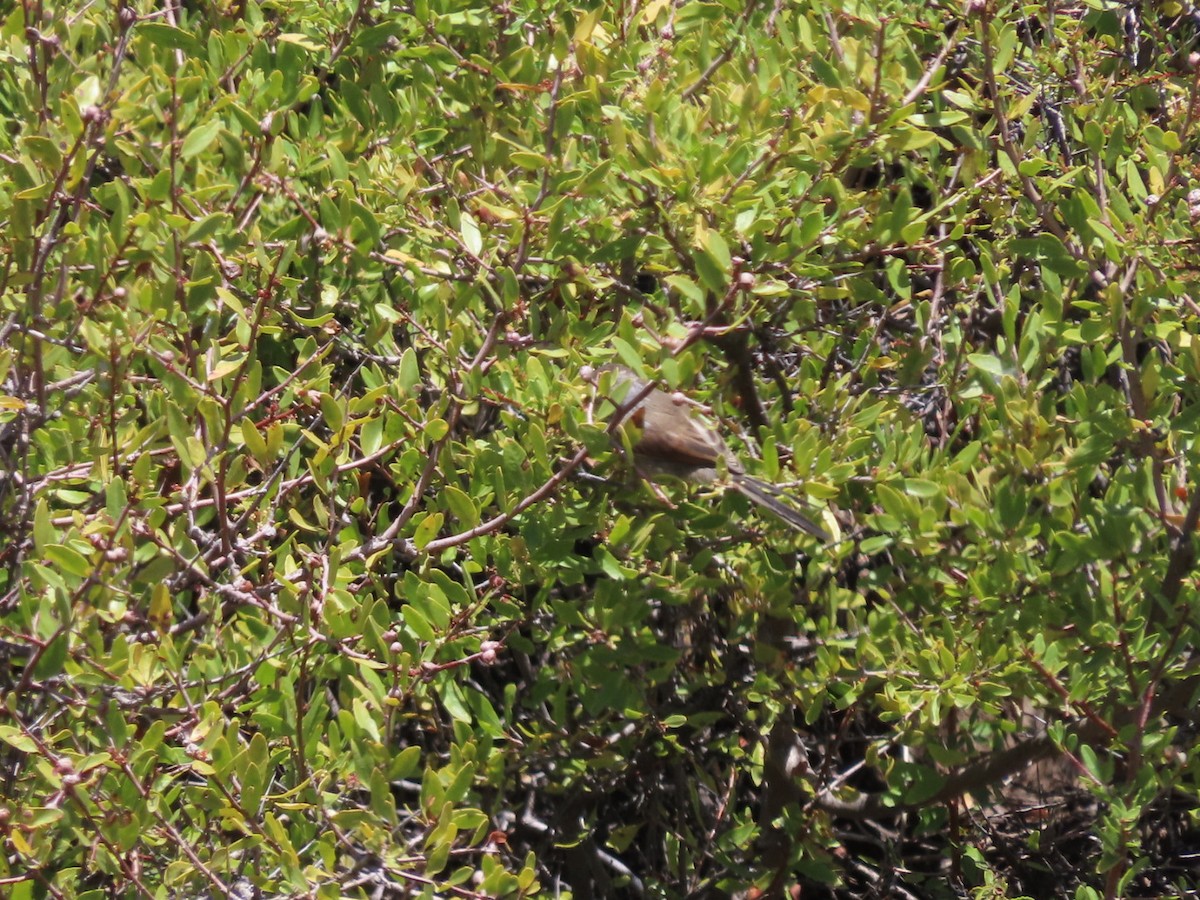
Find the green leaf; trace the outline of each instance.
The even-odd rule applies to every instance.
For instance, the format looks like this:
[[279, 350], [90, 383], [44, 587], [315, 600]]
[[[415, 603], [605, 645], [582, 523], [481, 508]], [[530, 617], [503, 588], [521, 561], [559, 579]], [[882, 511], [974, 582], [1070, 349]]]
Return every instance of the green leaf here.
[[413, 348], [408, 347], [401, 356], [396, 384], [403, 395], [411, 395], [420, 380], [420, 374], [417, 356]]
[[265, 462], [268, 458], [267, 445], [256, 427], [249, 419], [243, 418], [240, 423], [240, 430], [243, 440], [254, 456], [261, 462]]
[[464, 244], [473, 255], [477, 256], [481, 255], [483, 244], [481, 233], [477, 223], [469, 213], [463, 212], [460, 217], [460, 228]]
[[716, 231], [708, 231], [704, 234], [702, 246], [707, 254], [720, 269], [726, 272], [731, 271], [732, 261], [730, 251], [726, 241]]
[[548, 163], [546, 157], [542, 154], [521, 150], [511, 151], [509, 155], [510, 160], [516, 165], [528, 171], [537, 172], [547, 167]]
[[479, 523], [479, 510], [464, 491], [452, 485], [446, 485], [442, 490], [441, 495], [450, 511], [465, 527], [471, 528]]
[[714, 293], [723, 294], [731, 276], [732, 260], [728, 246], [722, 237], [714, 231], [707, 231], [702, 234], [700, 251], [693, 256], [698, 274], [703, 285]]
[[180, 151], [181, 159], [188, 160], [202, 153], [213, 143], [221, 129], [223, 123], [216, 118], [191, 129], [184, 138]]
[[680, 293], [687, 299], [692, 301], [696, 306], [702, 308], [705, 302], [705, 291], [691, 279], [681, 275], [671, 275], [664, 279], [666, 284]]
[[57, 540], [57, 533], [53, 526], [50, 517], [49, 507], [45, 497], [40, 497], [37, 502], [34, 509], [33, 528], [33, 534], [35, 550], [39, 555], [46, 557], [46, 548]]
[[286, 32], [278, 35], [278, 41], [297, 46], [314, 53], [320, 53], [327, 49], [325, 45], [314, 40], [302, 33]]
[[444, 520], [444, 514], [440, 512], [435, 512], [427, 515], [420, 521], [413, 535], [413, 540], [417, 549], [421, 550], [437, 537], [439, 533]]
[[940, 496], [942, 492], [942, 488], [935, 482], [924, 479], [916, 478], [906, 478], [903, 483], [905, 491], [910, 495], [927, 499]]
[[1001, 378], [1005, 373], [1006, 369], [1003, 363], [998, 358], [990, 354], [974, 353], [967, 356], [968, 362], [974, 367], [980, 371], [994, 378]]
[[0, 741], [4, 742], [23, 753], [36, 753], [39, 747], [34, 741], [18, 728], [8, 725], [0, 725]]
[[62, 674], [67, 658], [69, 646], [69, 640], [66, 631], [60, 631], [46, 645], [34, 664], [32, 673], [35, 678], [41, 681], [55, 678]]
[[437, 633], [423, 612], [415, 605], [411, 603], [403, 607], [402, 613], [405, 624], [419, 639], [428, 642], [433, 642], [437, 637]]
[[389, 779], [394, 782], [408, 779], [415, 773], [420, 762], [422, 752], [420, 747], [413, 745], [405, 748], [392, 757], [388, 773]]
[[160, 47], [172, 50], [182, 50], [190, 57], [201, 58], [205, 55], [203, 46], [197, 38], [190, 33], [160, 21], [141, 20], [137, 24], [135, 34]]
[[228, 228], [230, 221], [230, 216], [222, 212], [217, 212], [204, 217], [195, 222], [186, 234], [184, 239], [186, 243], [202, 243]]
[[45, 548], [44, 558], [59, 570], [67, 574], [83, 578], [89, 577], [93, 570], [91, 563], [82, 555], [70, 547], [60, 544], [51, 544]]
[[344, 411], [340, 402], [332, 395], [323, 393], [320, 398], [320, 406], [324, 420], [331, 432], [335, 434], [342, 430], [345, 420]]

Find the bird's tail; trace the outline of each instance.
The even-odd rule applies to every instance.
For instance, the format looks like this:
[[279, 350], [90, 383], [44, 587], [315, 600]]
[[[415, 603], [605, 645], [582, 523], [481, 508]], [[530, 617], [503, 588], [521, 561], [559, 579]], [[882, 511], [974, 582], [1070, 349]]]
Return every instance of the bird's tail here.
[[772, 513], [792, 527], [827, 543], [832, 541], [832, 537], [823, 529], [804, 514], [775, 486], [744, 474], [740, 474], [735, 477], [733, 484], [737, 490], [753, 502]]

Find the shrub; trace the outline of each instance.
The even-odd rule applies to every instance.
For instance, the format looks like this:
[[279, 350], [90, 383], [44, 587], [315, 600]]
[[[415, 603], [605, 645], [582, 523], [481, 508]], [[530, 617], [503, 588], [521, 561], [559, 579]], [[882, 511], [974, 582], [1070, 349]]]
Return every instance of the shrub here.
[[[1196, 881], [1195, 584], [1197, 384], [1196, 226], [1197, 12], [1183, 5], [1085, 4], [720, 3], [567, 4], [284, 0], [45, 5], [25, 0], [3, 18], [0, 78], [0, 304], [0, 604], [3, 881], [14, 896], [737, 896], [1164, 895]], [[753, 474], [778, 482], [839, 537], [825, 546], [758, 514], [737, 494], [639, 480], [627, 459], [637, 435], [578, 373], [615, 360], [707, 406]]]

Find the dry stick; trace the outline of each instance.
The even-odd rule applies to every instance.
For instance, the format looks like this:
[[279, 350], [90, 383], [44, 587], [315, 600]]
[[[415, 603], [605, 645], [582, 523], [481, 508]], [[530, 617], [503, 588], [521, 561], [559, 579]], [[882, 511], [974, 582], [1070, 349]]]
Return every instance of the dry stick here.
[[[882, 795], [856, 793], [849, 799], [843, 799], [816, 785], [816, 796], [808, 801], [814, 808], [849, 819], [870, 819], [940, 805], [969, 792], [989, 787], [1035, 762], [1060, 752], [1051, 737], [1044, 735], [1023, 741], [1012, 747], [986, 754], [962, 767], [945, 779], [941, 787], [934, 795], [920, 802], [903, 802], [892, 805], [883, 802]], [[1200, 672], [1193, 673], [1173, 684], [1150, 703], [1149, 712], [1125, 713], [1114, 718], [1114, 722], [1102, 723], [1087, 719], [1076, 722], [1066, 728], [1065, 741], [1104, 745], [1123, 726], [1150, 715], [1172, 713], [1191, 713], [1194, 695], [1200, 686]], [[805, 798], [793, 780], [780, 780], [777, 785], [788, 788], [790, 801], [805, 802]]]
[[[492, 519], [464, 532], [438, 540], [432, 541], [423, 549], [431, 554], [459, 545], [479, 536], [495, 531], [505, 523], [547, 496], [588, 458], [588, 449], [582, 446], [570, 459], [541, 486], [518, 502], [511, 512], [499, 514]], [[607, 431], [611, 435], [655, 388], [654, 382], [647, 382], [620, 407], [611, 418]]]
[[720, 205], [729, 204], [738, 189], [761, 167], [765, 172], [770, 170], [777, 162], [787, 154], [777, 150], [778, 144], [790, 129], [795, 115], [790, 111], [783, 113], [783, 121], [776, 131], [768, 140], [766, 148], [756, 157], [730, 185], [719, 200]]
[[[411, 496], [395, 519], [384, 532], [349, 555], [348, 559], [362, 560], [392, 545], [409, 555], [415, 555], [415, 548], [410, 548], [407, 541], [398, 544], [397, 536], [401, 530], [420, 508], [424, 493], [432, 482], [441, 452], [452, 435], [463, 405], [457, 398], [450, 397], [450, 405], [445, 417], [448, 427], [445, 435], [430, 446], [426, 463], [413, 487]], [[507, 317], [499, 314], [493, 321], [478, 351], [467, 367], [467, 372], [480, 369], [497, 343], [500, 331], [506, 325]]]
[[[534, 491], [520, 500], [510, 512], [502, 513], [466, 531], [429, 542], [421, 552], [425, 554], [435, 554], [496, 531], [531, 506], [547, 497], [589, 457], [587, 447], [580, 447], [563, 466]], [[645, 398], [656, 389], [653, 381], [649, 381], [628, 398], [613, 414], [605, 431], [612, 435]], [[722, 307], [718, 307], [703, 321], [692, 325], [686, 337], [673, 349], [676, 356], [701, 338]], [[386, 533], [352, 554], [349, 558], [360, 559], [371, 555], [394, 541], [401, 525], [394, 523]], [[425, 482], [420, 491], [415, 491], [408, 505], [413, 507], [431, 478], [437, 453], [430, 453], [431, 463], [421, 475]], [[415, 558], [419, 553], [408, 541], [404, 549], [406, 555]]]
[[[453, 398], [446, 419], [449, 426], [446, 436], [433, 444], [427, 462], [419, 477], [408, 502], [386, 531], [351, 555], [355, 559], [366, 558], [395, 541], [400, 530], [418, 510], [424, 493], [432, 481], [441, 451], [451, 434], [464, 404]], [[511, 513], [504, 513], [463, 533], [432, 542], [424, 548], [427, 553], [436, 553], [497, 529], [512, 517], [545, 497], [587, 458], [586, 449], [581, 448], [567, 465], [532, 494], [523, 499]], [[551, 91], [551, 105], [544, 137], [546, 158], [552, 156], [556, 149], [555, 125], [558, 108], [558, 99], [564, 76], [564, 67], [559, 65]], [[496, 343], [501, 329], [507, 323], [507, 315], [496, 315], [479, 350], [467, 367], [468, 371], [481, 369]], [[550, 173], [546, 168], [538, 194], [525, 213], [527, 225], [531, 217], [541, 206], [549, 195]], [[525, 227], [517, 252], [514, 269], [518, 270], [523, 266], [529, 251], [529, 228]], [[473, 261], [481, 268], [487, 268], [484, 262], [468, 251]], [[416, 549], [404, 546], [405, 555], [413, 554]]]
[[[231, 523], [228, 514], [227, 482], [229, 463], [229, 444], [235, 422], [240, 420], [245, 410], [235, 414], [233, 410], [233, 401], [248, 375], [250, 364], [256, 355], [248, 352], [235, 372], [226, 396], [219, 401], [223, 414], [224, 422], [221, 435], [208, 452], [205, 465], [211, 467], [212, 458], [219, 456], [218, 469], [212, 482], [213, 492], [216, 503], [216, 516], [219, 527], [221, 553], [227, 560], [232, 556], [236, 537], [245, 518], [240, 516], [237, 523]], [[260, 327], [265, 318], [267, 292], [260, 293], [255, 306], [255, 312], [246, 341], [247, 349], [255, 346]], [[268, 279], [268, 283], [275, 282], [283, 257], [276, 259], [276, 267]], [[215, 551], [215, 546], [204, 557], [210, 560]]]
[[[158, 822], [158, 826], [164, 833], [168, 834], [196, 869], [206, 877], [213, 887], [227, 896], [231, 893], [230, 886], [223, 883], [217, 875], [206, 866], [183, 836], [156, 806], [152, 814]], [[128, 761], [123, 761], [120, 766], [144, 801], [149, 801], [153, 795], [142, 783]]]
[[956, 48], [959, 43], [956, 30], [946, 44], [923, 73], [921, 77], [914, 86], [904, 97], [901, 102], [902, 107], [914, 103], [928, 88], [933, 76], [942, 65], [950, 52]]
[[872, 128], [876, 125], [880, 117], [881, 110], [882, 84], [882, 74], [884, 66], [884, 56], [886, 48], [886, 38], [887, 18], [881, 18], [877, 33], [874, 51], [875, 59], [875, 71], [869, 99], [869, 109], [867, 119], [868, 126]]
[[992, 99], [994, 115], [1004, 151], [1016, 171], [1025, 196], [1032, 203], [1045, 227], [1063, 242], [1065, 248], [1077, 259], [1083, 259], [1083, 250], [1075, 242], [1069, 241], [1068, 236], [1033, 183], [1031, 176], [1020, 174], [1021, 155], [1013, 140], [1010, 125], [1000, 93], [996, 77], [994, 52], [990, 38], [991, 14], [984, 14], [980, 21], [981, 43], [985, 62], [984, 77]]
[[[257, 495], [248, 508], [242, 512], [234, 526], [234, 532], [241, 533], [250, 518], [257, 510], [270, 491], [271, 485], [282, 476], [289, 462], [291, 455], [304, 439], [302, 435], [297, 439], [292, 448], [279, 463], [263, 485], [245, 492], [235, 492], [227, 496], [227, 500], [239, 498], [244, 495]], [[278, 392], [282, 392], [292, 380], [299, 377], [309, 364], [324, 358], [335, 344], [332, 337], [324, 346], [317, 348], [309, 359], [297, 367], [282, 383], [267, 391], [249, 405], [238, 415], [238, 419], [249, 414], [249, 412]], [[192, 508], [199, 508], [206, 501], [195, 501]], [[299, 483], [301, 479], [296, 479], [295, 483]]]
[[[87, 791], [80, 790], [83, 774], [75, 770], [69, 758], [60, 756], [38, 736], [37, 732], [26, 723], [17, 711], [9, 709], [6, 717], [15, 722], [15, 726], [25, 738], [35, 744], [39, 758], [60, 772], [62, 780], [58, 793], [72, 802], [81, 818], [94, 824], [94, 835], [106, 848], [125, 876], [130, 879], [147, 898], [155, 896], [140, 880], [137, 869], [129, 860], [126, 854], [119, 851], [96, 822], [92, 812], [93, 802]], [[226, 888], [218, 879], [212, 878], [213, 885], [221, 890]], [[206, 875], [211, 876], [210, 872], [200, 864], [201, 871]], [[69, 771], [61, 771], [64, 765], [70, 766]], [[56, 806], [57, 802], [49, 802], [48, 807]]]
[[[1154, 604], [1148, 616], [1148, 628], [1152, 628], [1161, 623], [1165, 606], [1176, 607], [1184, 578], [1192, 569], [1195, 563], [1193, 536], [1200, 521], [1200, 489], [1193, 492], [1186, 515], [1179, 532], [1172, 537], [1172, 545], [1161, 589], [1162, 603]], [[1139, 730], [1148, 721], [1154, 706], [1154, 696], [1162, 682], [1167, 664], [1182, 638], [1184, 630], [1190, 619], [1187, 609], [1181, 609], [1178, 613], [1170, 638], [1160, 654], [1156, 665], [1146, 686], [1137, 716]], [[1169, 690], [1177, 689], [1174, 685]]]
[[778, 33], [776, 21], [783, 8], [785, 0], [775, 0], [772, 10], [768, 17], [765, 26], [766, 33], [772, 37], [776, 37]]
[[[1198, 68], [1190, 89], [1187, 110], [1176, 133], [1180, 150], [1172, 153], [1164, 183], [1164, 195], [1173, 189], [1179, 176], [1179, 156], [1186, 144], [1189, 132], [1200, 113], [1200, 68]], [[1147, 418], [1148, 414], [1138, 372], [1139, 368], [1136, 361], [1136, 347], [1129, 334], [1123, 316], [1120, 335], [1123, 356], [1127, 365], [1125, 373], [1131, 403], [1138, 418]], [[1162, 516], [1167, 515], [1170, 506], [1163, 478], [1165, 469], [1161, 452], [1156, 452], [1153, 442], [1147, 434], [1143, 439], [1143, 444], [1150, 452], [1154, 474], [1154, 484]], [[1126, 296], [1132, 287], [1136, 273], [1141, 261], [1140, 253], [1133, 253], [1120, 282], [1121, 297]], [[1150, 205], [1146, 217], [1147, 224], [1152, 224], [1159, 210], [1165, 206], [1161, 199]]]
[[[255, 503], [239, 519], [233, 529], [240, 534], [242, 527], [270, 492], [271, 488], [286, 467], [290, 453], [280, 465], [275, 468], [265, 484], [227, 494], [227, 501], [236, 501], [248, 498], [255, 498]], [[347, 473], [371, 464], [391, 454], [401, 447], [409, 444], [411, 439], [405, 436], [380, 448], [376, 452], [335, 465], [330, 473], [330, 477]], [[284, 496], [297, 488], [311, 484], [316, 480], [312, 474], [305, 474], [286, 481], [278, 481], [278, 496]], [[165, 505], [163, 509], [171, 516], [179, 515], [185, 508], [185, 503], [178, 502]], [[190, 508], [197, 510], [213, 505], [216, 501], [211, 498], [200, 498], [190, 504]], [[78, 472], [68, 471], [58, 480], [74, 480], [86, 475], [89, 471], [85, 469]], [[54, 521], [55, 525], [70, 524], [70, 517]], [[302, 438], [297, 441], [297, 446], [302, 442]]]
[[[103, 142], [97, 139], [103, 128], [103, 121], [108, 114], [106, 108], [94, 107], [95, 113], [85, 118], [85, 126], [57, 172], [44, 215], [38, 222], [47, 224], [43, 235], [35, 241], [35, 252], [30, 285], [27, 291], [29, 323], [34, 326], [42, 320], [48, 264], [61, 232], [71, 219], [70, 208], [78, 207], [91, 181]], [[31, 376], [37, 403], [37, 422], [27, 409], [21, 417], [21, 432], [16, 443], [26, 454], [33, 430], [50, 419], [47, 409], [47, 386], [42, 355], [42, 338], [35, 336], [32, 345], [33, 369]], [[131, 29], [122, 26], [122, 34], [114, 53], [105, 97], [111, 104], [120, 69], [127, 53]], [[62, 190], [73, 161], [78, 153], [83, 152], [89, 145], [94, 148], [73, 196], [69, 197]], [[26, 515], [32, 496], [27, 489], [21, 497], [20, 515]], [[27, 688], [34, 667], [30, 663], [17, 691]], [[31, 42], [30, 65], [36, 76], [36, 52]], [[64, 264], [59, 280], [59, 292], [64, 291], [66, 282]], [[46, 641], [38, 652], [45, 652], [51, 641]], [[36, 40], [36, 31], [31, 28], [30, 41]], [[88, 580], [89, 585], [95, 578], [94, 574]]]
[[[885, 805], [878, 795], [857, 793], [848, 800], [835, 796], [832, 791], [819, 787], [810, 805], [831, 814], [852, 819], [870, 819], [942, 804], [972, 791], [986, 788], [1040, 760], [1060, 752], [1051, 738], [1043, 735], [980, 757], [946, 778], [940, 790], [922, 802]], [[1066, 739], [1092, 744], [1106, 744], [1115, 738], [1123, 725], [1133, 724], [1140, 729], [1153, 715], [1190, 712], [1200, 683], [1200, 672], [1194, 671], [1159, 692], [1167, 661], [1181, 637], [1187, 615], [1181, 615], [1168, 646], [1161, 655], [1154, 673], [1136, 710], [1115, 716], [1112, 721], [1105, 721], [1093, 712], [1066, 729]], [[1163, 599], [1173, 604], [1178, 598], [1183, 580], [1194, 564], [1195, 558], [1191, 536], [1200, 523], [1200, 490], [1193, 494], [1181, 531], [1176, 535], [1162, 589]], [[774, 783], [788, 792], [788, 801], [803, 802], [804, 798], [793, 778], [780, 771]]]
[[830, 40], [831, 49], [834, 55], [840, 64], [845, 65], [845, 57], [838, 33], [836, 22], [832, 14], [826, 8], [822, 10], [822, 14]]
[[[1015, 146], [1001, 100], [995, 74], [994, 56], [990, 38], [990, 17], [985, 16], [981, 23], [981, 40], [986, 65], [984, 75], [992, 97], [994, 113], [1005, 152], [1018, 172], [1024, 193], [1038, 212], [1046, 228], [1062, 240], [1067, 250], [1078, 259], [1083, 259], [1083, 248], [1067, 240], [1067, 236], [1044, 202], [1029, 176], [1019, 174], [1020, 157]], [[1171, 595], [1177, 595], [1182, 578], [1194, 563], [1194, 553], [1191, 548], [1191, 533], [1200, 518], [1200, 492], [1197, 492], [1189, 509], [1184, 531], [1176, 540], [1168, 566], [1168, 574], [1163, 590], [1165, 596], [1171, 586]], [[1154, 692], [1170, 654], [1163, 652], [1154, 676], [1147, 687], [1135, 718], [1140, 732], [1154, 707]], [[1147, 405], [1135, 368], [1126, 373], [1127, 396], [1135, 416], [1146, 419]], [[1193, 82], [1188, 108], [1179, 132], [1181, 143], [1197, 114], [1200, 97], [1200, 71]], [[1119, 339], [1127, 362], [1136, 356], [1133, 335], [1123, 321]], [[1167, 509], [1166, 492], [1162, 482], [1160, 454], [1155, 453], [1155, 487], [1161, 509]], [[1130, 291], [1140, 258], [1135, 254], [1128, 264], [1120, 285], [1122, 295]], [[1088, 716], [1091, 726], [1109, 734], [1096, 734], [1097, 738], [1111, 737], [1112, 725], [1102, 722], [1092, 714]], [[1023, 747], [1040, 750], [1049, 739], [1042, 738], [1012, 749], [1017, 752]], [[1173, 156], [1166, 184], [1171, 187], [1177, 172], [1177, 156]], [[1181, 617], [1171, 641], [1172, 648], [1178, 640], [1186, 617]], [[1151, 222], [1161, 203], [1150, 208], [1147, 218]], [[1189, 678], [1180, 684], [1189, 684], [1194, 678]], [[1045, 752], [1052, 752], [1052, 744]]]
[[564, 75], [564, 65], [560, 63], [555, 74], [550, 93], [550, 101], [543, 141], [544, 146], [543, 155], [547, 163], [544, 168], [538, 193], [529, 207], [523, 211], [523, 227], [512, 267], [515, 275], [520, 273], [527, 263], [530, 250], [530, 236], [532, 229], [533, 216], [542, 207], [549, 195], [551, 183], [550, 175], [553, 167], [550, 163], [558, 149], [556, 130], [561, 91]]
[[510, 513], [502, 513], [464, 532], [438, 540], [431, 541], [423, 550], [427, 553], [435, 553], [464, 543], [477, 537], [493, 532], [526, 509], [550, 495], [556, 487], [581, 465], [588, 457], [587, 447], [582, 447], [570, 458], [567, 463], [538, 488], [518, 502]]
[[690, 101], [696, 93], [705, 87], [719, 68], [732, 58], [733, 53], [745, 33], [749, 18], [756, 5], [753, 1], [747, 3], [739, 20], [736, 32], [721, 52], [709, 65], [696, 81], [681, 93], [681, 100], [685, 102]]
[[372, 0], [358, 0], [350, 18], [342, 29], [331, 47], [329, 58], [324, 67], [327, 71], [332, 70], [334, 64], [349, 45], [359, 22], [373, 5]]

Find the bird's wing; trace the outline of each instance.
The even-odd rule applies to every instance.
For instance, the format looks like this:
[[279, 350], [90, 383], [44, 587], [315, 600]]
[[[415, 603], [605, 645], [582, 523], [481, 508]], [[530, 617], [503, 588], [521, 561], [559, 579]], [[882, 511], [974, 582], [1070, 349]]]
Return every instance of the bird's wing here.
[[[635, 422], [642, 430], [634, 451], [641, 455], [665, 459], [678, 464], [711, 467], [721, 458], [729, 459], [727, 448], [718, 434], [698, 419], [690, 408], [676, 403], [669, 395], [657, 390], [646, 397], [634, 415]], [[736, 470], [732, 463], [729, 468]]]
[[813, 536], [826, 543], [832, 541], [832, 537], [823, 529], [797, 508], [791, 500], [773, 485], [744, 474], [736, 477], [733, 484], [736, 489], [750, 500], [772, 513], [792, 527]]
[[[743, 469], [730, 453], [718, 433], [697, 417], [692, 409], [684, 403], [677, 403], [669, 394], [655, 388], [641, 400], [629, 416], [629, 421], [640, 430], [634, 449], [638, 455], [682, 466], [713, 467], [719, 459], [725, 458], [731, 472], [739, 472]], [[647, 384], [623, 366], [611, 365], [602, 370], [611, 372], [613, 377], [612, 401], [619, 406], [643, 391]]]

